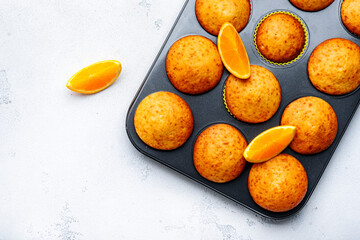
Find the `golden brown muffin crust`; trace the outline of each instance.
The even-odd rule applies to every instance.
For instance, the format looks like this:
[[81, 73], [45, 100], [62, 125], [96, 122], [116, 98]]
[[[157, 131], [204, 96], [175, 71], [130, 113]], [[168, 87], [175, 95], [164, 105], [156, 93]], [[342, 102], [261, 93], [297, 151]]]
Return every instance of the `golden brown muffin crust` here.
[[284, 13], [275, 13], [264, 20], [260, 25], [257, 32], [256, 37], [256, 43], [257, 47], [262, 55], [267, 59], [274, 62], [279, 63], [285, 63], [290, 61], [296, 58], [302, 51], [305, 45], [305, 33], [303, 28], [299, 21], [294, 17]]
[[193, 157], [194, 165], [199, 174], [205, 178], [213, 182], [222, 183], [230, 181], [238, 177], [243, 171], [246, 162], [243, 156], [243, 153], [247, 146], [246, 140], [238, 130], [230, 125], [226, 124], [217, 124], [209, 127], [202, 132], [198, 137], [194, 145]]
[[288, 211], [296, 207], [302, 200], [307, 192], [308, 184], [308, 180], [306, 172], [301, 163], [295, 158], [287, 154], [281, 154], [263, 163], [254, 164], [250, 171], [248, 181], [248, 187], [250, 194], [255, 202], [264, 209], [274, 212], [283, 212]]
[[305, 11], [318, 11], [323, 9], [330, 5], [335, 0], [289, 0], [294, 6]]
[[172, 150], [177, 148], [184, 144], [190, 136], [192, 132], [194, 124], [193, 116], [189, 105], [180, 97], [174, 93], [166, 92], [155, 92], [144, 98], [137, 107], [134, 118], [135, 131], [143, 142], [153, 148], [161, 150]]
[[303, 97], [296, 100], [289, 104], [284, 110], [281, 121], [281, 125], [291, 125], [296, 127], [296, 131], [295, 136], [290, 145], [291, 149], [301, 154], [313, 154], [321, 152], [328, 148], [332, 143], [336, 137], [338, 126], [337, 116], [332, 107], [325, 101], [319, 98], [310, 96], [308, 97]]
[[360, 36], [360, 0], [344, 0], [341, 7], [341, 17], [344, 24], [349, 31], [359, 36]]
[[256, 65], [251, 65], [251, 74], [249, 79], [239, 79], [231, 75], [228, 78], [225, 87], [225, 98], [226, 104], [230, 112], [238, 119], [245, 122], [254, 123], [258, 123], [266, 121], [272, 117], [276, 113], [281, 101], [281, 88], [279, 83], [275, 76], [267, 69]]
[[210, 40], [204, 37], [196, 35], [192, 35], [181, 38], [172, 45], [167, 55], [166, 62], [166, 69], [169, 80], [175, 88], [182, 92], [190, 94], [200, 94], [209, 91], [217, 85], [221, 78], [223, 70], [223, 65], [216, 45]]
[[314, 86], [314, 87], [323, 92], [333, 95], [340, 95], [348, 93], [356, 89], [360, 83], [360, 47], [356, 44], [349, 40], [340, 38], [335, 38], [333, 39], [328, 39], [317, 46], [313, 51], [308, 62], [308, 72], [310, 80]]
[[221, 27], [226, 21], [232, 23], [238, 32], [244, 28], [248, 22], [250, 15], [251, 8], [249, 0], [197, 0], [195, 6], [195, 10], [197, 18], [201, 26], [208, 32], [214, 35], [218, 35]]

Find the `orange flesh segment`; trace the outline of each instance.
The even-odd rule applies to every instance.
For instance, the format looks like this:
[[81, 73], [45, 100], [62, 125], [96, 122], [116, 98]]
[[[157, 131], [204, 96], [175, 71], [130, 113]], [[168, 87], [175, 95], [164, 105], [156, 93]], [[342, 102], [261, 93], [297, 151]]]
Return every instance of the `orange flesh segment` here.
[[68, 81], [67, 86], [70, 90], [77, 92], [86, 94], [90, 94], [98, 92], [106, 88], [112, 84], [118, 77], [121, 71], [121, 66], [120, 62], [113, 60], [107, 60], [109, 61], [104, 61], [93, 64], [83, 69], [78, 72]]
[[224, 65], [231, 74], [238, 78], [245, 79], [250, 78], [250, 62], [244, 45], [238, 33], [231, 23], [225, 23], [222, 27], [219, 34], [218, 39], [218, 47], [220, 55]]
[[281, 153], [290, 143], [294, 139], [296, 129], [292, 126], [279, 126], [267, 130], [257, 136], [248, 146], [244, 153], [245, 159], [250, 162], [257, 163], [265, 161], [270, 159]]

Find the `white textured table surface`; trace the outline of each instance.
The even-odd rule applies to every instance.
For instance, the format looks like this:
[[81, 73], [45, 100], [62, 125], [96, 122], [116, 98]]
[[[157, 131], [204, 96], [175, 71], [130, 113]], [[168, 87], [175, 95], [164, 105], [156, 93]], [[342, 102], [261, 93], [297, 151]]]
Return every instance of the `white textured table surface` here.
[[[2, 0], [0, 10], [0, 240], [35, 239], [39, 240], [122, 239], [301, 239], [358, 239], [360, 232], [360, 147], [360, 110], [356, 113], [316, 189], [306, 206], [296, 215], [280, 222], [267, 220], [146, 157], [137, 151], [130, 142], [125, 131], [125, 121], [127, 110], [131, 102], [175, 20], [185, 0], [108, 0], [104, 1], [36, 0], [32, 1]], [[71, 92], [65, 86], [68, 79], [80, 69], [92, 63], [108, 59], [117, 59], [123, 64], [123, 70], [118, 80], [109, 88], [95, 95], [85, 96]]]

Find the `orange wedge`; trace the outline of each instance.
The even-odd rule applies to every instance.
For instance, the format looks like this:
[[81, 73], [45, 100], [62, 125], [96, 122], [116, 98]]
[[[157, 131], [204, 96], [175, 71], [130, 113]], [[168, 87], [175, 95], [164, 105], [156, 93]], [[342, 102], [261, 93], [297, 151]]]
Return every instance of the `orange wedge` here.
[[269, 129], [263, 132], [253, 139], [247, 147], [244, 152], [244, 157], [248, 162], [257, 163], [263, 162], [272, 158], [281, 153], [290, 143], [293, 139], [295, 135], [296, 128], [293, 126], [278, 126]]
[[227, 70], [236, 77], [242, 79], [246, 79], [250, 77], [250, 63], [247, 52], [241, 39], [236, 29], [232, 24], [227, 22], [223, 24], [220, 30], [217, 41], [218, 50], [221, 57], [223, 63]]
[[110, 86], [119, 76], [122, 69], [120, 62], [113, 60], [106, 60], [108, 61], [103, 61], [95, 63], [84, 68], [71, 77], [66, 86], [69, 89], [76, 92], [86, 94], [91, 94], [99, 92]]

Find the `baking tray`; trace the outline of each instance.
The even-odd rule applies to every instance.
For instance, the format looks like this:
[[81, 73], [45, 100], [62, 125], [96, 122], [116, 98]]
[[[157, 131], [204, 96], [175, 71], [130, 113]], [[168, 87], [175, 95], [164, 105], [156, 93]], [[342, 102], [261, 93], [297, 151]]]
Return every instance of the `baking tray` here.
[[[341, 1], [335, 1], [328, 7], [318, 12], [307, 12], [296, 8], [287, 0], [279, 0], [275, 1], [259, 0], [251, 2], [251, 15], [247, 26], [241, 31], [240, 35], [247, 50], [251, 64], [260, 65], [270, 70], [278, 79], [282, 88], [282, 101], [277, 113], [268, 121], [258, 124], [250, 124], [239, 121], [230, 115], [223, 103], [223, 88], [229, 73], [225, 68], [220, 83], [213, 89], [206, 93], [198, 95], [189, 95], [182, 93], [175, 89], [167, 78], [165, 62], [167, 53], [172, 44], [182, 37], [189, 35], [202, 35], [216, 43], [216, 37], [206, 32], [198, 22], [195, 13], [195, 0], [187, 0], [184, 5], [175, 23], [153, 63], [141, 86], [129, 108], [126, 120], [126, 128], [128, 136], [132, 143], [140, 152], [182, 174], [229, 198], [243, 206], [263, 216], [273, 219], [283, 219], [297, 212], [303, 207], [310, 197], [322, 175], [360, 102], [360, 92], [358, 88], [351, 93], [340, 96], [331, 96], [316, 90], [310, 82], [307, 72], [307, 62], [312, 51], [317, 45], [329, 38], [340, 37], [351, 40], [360, 46], [360, 39], [351, 33], [343, 26], [340, 15]], [[288, 148], [284, 151], [298, 159], [307, 171], [308, 179], [308, 190], [302, 202], [295, 208], [287, 212], [277, 213], [268, 211], [258, 206], [252, 199], [248, 191], [247, 184], [248, 176], [251, 164], [247, 163], [244, 171], [238, 178], [230, 182], [220, 184], [209, 181], [199, 175], [194, 166], [192, 156], [194, 143], [199, 133], [207, 127], [215, 123], [226, 123], [232, 125], [241, 131], [248, 142], [263, 131], [280, 124], [280, 118], [285, 107], [294, 100], [304, 96], [314, 96], [322, 98], [332, 106], [338, 116], [338, 133], [332, 145], [326, 150], [320, 153], [312, 155], [301, 155]], [[175, 93], [184, 99], [189, 105], [192, 110], [194, 118], [194, 131], [186, 143], [178, 149], [170, 151], [163, 151], [154, 149], [144, 144], [137, 135], [134, 126], [134, 114], [139, 103], [148, 95], [158, 91], [167, 91]], [[283, 66], [279, 66], [266, 62], [258, 53], [254, 45], [254, 32], [258, 23], [262, 17], [271, 12], [282, 10], [287, 11], [296, 15], [304, 22], [309, 34], [308, 45], [303, 55], [296, 62]]]

